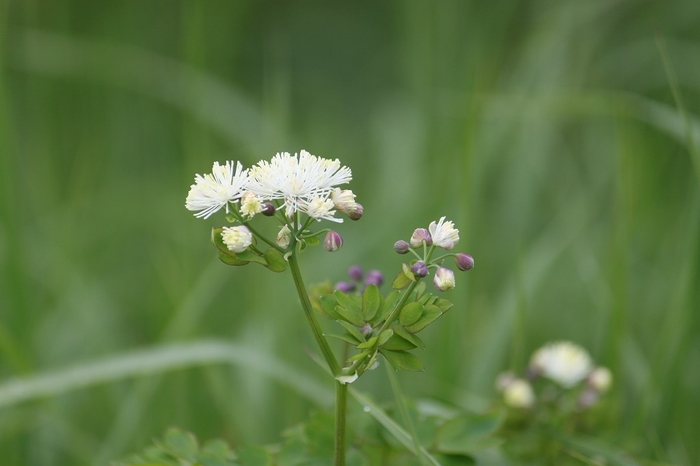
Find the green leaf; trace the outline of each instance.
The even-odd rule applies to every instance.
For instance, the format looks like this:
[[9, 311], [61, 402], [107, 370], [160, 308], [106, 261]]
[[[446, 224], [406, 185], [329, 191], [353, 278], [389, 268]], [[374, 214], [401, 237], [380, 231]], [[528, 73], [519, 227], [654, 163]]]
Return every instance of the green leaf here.
[[396, 277], [392, 283], [392, 288], [398, 290], [402, 289], [406, 287], [410, 284], [412, 280], [408, 277], [406, 275], [402, 270]]
[[346, 322], [342, 320], [338, 320], [338, 323], [344, 327], [351, 335], [355, 337], [358, 341], [363, 342], [365, 341], [365, 338], [361, 333], [357, 327], [350, 323]]
[[423, 313], [417, 321], [411, 325], [405, 326], [406, 330], [411, 333], [417, 333], [422, 330], [442, 315], [442, 313], [438, 307], [433, 305], [424, 306]]
[[421, 281], [416, 287], [414, 291], [414, 292], [416, 296], [416, 300], [420, 299], [426, 289], [426, 283], [425, 281]]
[[499, 440], [492, 437], [505, 420], [505, 414], [502, 410], [491, 413], [483, 414], [467, 414], [456, 417], [446, 422], [435, 433], [435, 447], [438, 452], [450, 454], [469, 454], [473, 452], [494, 446]]
[[396, 290], [388, 294], [384, 299], [381, 305], [380, 309], [378, 313], [372, 321], [373, 324], [376, 324], [385, 320], [396, 305], [400, 298], [400, 291]]
[[413, 344], [416, 347], [425, 348], [424, 342], [416, 335], [409, 332], [403, 327], [400, 325], [396, 325], [392, 327], [395, 333], [396, 334]]
[[405, 327], [409, 326], [415, 323], [420, 319], [423, 312], [423, 305], [418, 302], [413, 302], [404, 306], [401, 310], [399, 316], [399, 322]]
[[320, 238], [317, 236], [311, 236], [304, 239], [308, 246], [314, 246], [320, 244]]
[[446, 299], [442, 298], [437, 298], [433, 304], [437, 306], [443, 313], [448, 311], [449, 309], [453, 307], [453, 303]]
[[378, 336], [374, 336], [365, 342], [358, 344], [357, 347], [359, 349], [365, 349], [373, 347], [374, 345], [378, 340]]
[[359, 303], [355, 301], [352, 297], [338, 290], [335, 290], [334, 295], [339, 305], [335, 307], [335, 311], [342, 316], [343, 319], [356, 325], [359, 327], [363, 326], [365, 322], [362, 313], [362, 309]]
[[392, 334], [394, 335], [382, 346], [383, 349], [395, 351], [408, 350], [416, 349], [416, 345], [404, 338], [396, 334]]
[[392, 329], [385, 329], [379, 336], [378, 342], [378, 346], [382, 346], [393, 336], [394, 332]]
[[322, 295], [319, 299], [322, 308], [325, 313], [330, 317], [335, 320], [340, 320], [343, 318], [336, 312], [335, 308], [337, 305], [337, 301], [333, 295]]
[[372, 284], [365, 288], [362, 299], [363, 300], [362, 309], [364, 320], [368, 322], [372, 320], [377, 313], [381, 304], [381, 295], [377, 286]]
[[198, 444], [194, 435], [176, 428], [170, 428], [165, 433], [163, 441], [163, 446], [170, 452], [176, 456], [185, 459], [191, 460], [198, 451]]
[[276, 249], [271, 247], [264, 252], [263, 257], [265, 259], [267, 268], [274, 272], [282, 272], [287, 269], [288, 264], [281, 253]]
[[380, 351], [395, 370], [420, 371], [424, 370], [423, 364], [418, 357], [405, 351], [393, 351], [382, 348]]
[[345, 333], [347, 334], [325, 334], [323, 335], [327, 338], [333, 338], [338, 339], [342, 341], [344, 341], [354, 346], [355, 346], [361, 343], [361, 341], [358, 341], [353, 335], [349, 334]]
[[244, 446], [237, 450], [238, 464], [241, 466], [273, 466], [272, 456], [270, 454], [267, 450], [261, 447], [251, 446]]
[[237, 266], [241, 266], [246, 265], [250, 262], [247, 261], [243, 261], [239, 259], [234, 255], [234, 256], [229, 255], [222, 252], [218, 252], [218, 258], [224, 263], [228, 265]]
[[372, 354], [372, 351], [364, 351], [362, 352], [354, 355], [348, 359], [348, 362], [354, 362], [365, 358], [371, 354]]

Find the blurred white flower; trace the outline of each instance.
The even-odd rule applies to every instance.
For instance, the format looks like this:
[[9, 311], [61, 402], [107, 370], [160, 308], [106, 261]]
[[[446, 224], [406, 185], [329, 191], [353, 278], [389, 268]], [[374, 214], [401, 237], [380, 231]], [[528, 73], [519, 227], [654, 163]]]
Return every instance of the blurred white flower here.
[[533, 406], [535, 400], [535, 396], [531, 385], [526, 381], [522, 379], [516, 379], [506, 386], [503, 392], [504, 401], [508, 406], [516, 408], [529, 408]]
[[446, 217], [442, 216], [438, 222], [431, 222], [428, 229], [433, 241], [433, 245], [441, 247], [447, 250], [451, 250], [456, 245], [459, 240], [459, 230], [455, 229], [452, 221], [445, 222]]
[[569, 388], [581, 381], [592, 371], [592, 362], [590, 357], [586, 350], [575, 344], [567, 341], [562, 341], [548, 344], [535, 352], [531, 359], [531, 366], [538, 373], [554, 381], [565, 388]]
[[239, 224], [238, 226], [228, 227], [223, 227], [221, 235], [224, 243], [228, 249], [236, 253], [241, 253], [252, 244], [253, 236], [249, 229], [245, 226]]
[[306, 212], [305, 208], [316, 198], [327, 199], [335, 186], [347, 183], [353, 178], [350, 168], [341, 165], [339, 160], [334, 160], [319, 158], [303, 150], [298, 154], [292, 156], [288, 153], [278, 153], [269, 161], [261, 161], [255, 166], [250, 169], [250, 182], [249, 187], [256, 195], [264, 200], [282, 200], [288, 217], [299, 211]]
[[262, 212], [263, 208], [261, 200], [251, 191], [246, 191], [243, 195], [241, 199], [241, 206], [240, 211], [242, 215], [248, 218], [251, 218], [258, 213]]
[[612, 375], [611, 371], [607, 368], [601, 366], [596, 368], [588, 374], [587, 381], [588, 385], [598, 392], [603, 393], [607, 391], [612, 384]]
[[211, 174], [201, 175], [195, 175], [195, 184], [191, 185], [186, 201], [186, 208], [191, 211], [195, 211], [195, 218], [207, 218], [223, 207], [229, 212], [229, 202], [237, 202], [242, 195], [248, 180], [248, 170], [244, 170], [240, 162], [236, 162], [234, 171], [234, 162], [228, 160], [224, 166], [215, 161]]
[[337, 380], [342, 384], [348, 384], [352, 383], [356, 380], [357, 380], [359, 376], [358, 375], [356, 371], [355, 373], [354, 373], [350, 375], [342, 375], [336, 376], [336, 380]]

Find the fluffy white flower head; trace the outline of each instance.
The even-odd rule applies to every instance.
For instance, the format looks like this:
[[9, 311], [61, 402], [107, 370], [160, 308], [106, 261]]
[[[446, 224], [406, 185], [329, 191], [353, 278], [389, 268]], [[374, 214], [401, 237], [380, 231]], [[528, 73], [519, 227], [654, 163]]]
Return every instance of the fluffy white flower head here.
[[324, 219], [336, 222], [342, 222], [342, 219], [338, 219], [333, 216], [335, 212], [334, 207], [334, 202], [330, 199], [324, 199], [317, 196], [312, 199], [308, 204], [303, 206], [303, 210], [311, 217], [319, 221]]
[[238, 225], [239, 226], [227, 227], [223, 227], [221, 235], [223, 241], [227, 248], [235, 253], [240, 253], [247, 249], [252, 243], [253, 237], [251, 232], [246, 226]]
[[196, 212], [194, 217], [206, 219], [224, 206], [228, 214], [230, 202], [237, 202], [242, 195], [248, 180], [248, 170], [244, 170], [240, 162], [236, 162], [234, 171], [234, 162], [228, 160], [224, 166], [215, 161], [211, 174], [202, 175], [196, 174], [195, 179], [195, 184], [191, 185], [186, 201], [186, 209]]
[[604, 367], [597, 367], [589, 374], [587, 379], [588, 385], [595, 389], [597, 392], [601, 393], [605, 392], [609, 389], [612, 384], [612, 372], [608, 368]]
[[288, 153], [278, 153], [269, 161], [261, 161], [250, 170], [250, 184], [248, 189], [252, 190], [256, 195], [264, 200], [282, 200], [287, 216], [291, 217], [297, 211], [305, 212], [308, 205], [316, 198], [327, 199], [335, 186], [347, 183], [353, 178], [350, 168], [341, 165], [338, 159], [333, 160], [317, 157], [304, 150], [292, 156]]
[[592, 362], [590, 357], [586, 350], [575, 344], [567, 341], [551, 343], [537, 350], [533, 355], [531, 359], [531, 365], [540, 373], [565, 388], [570, 388], [585, 378], [592, 371]]
[[442, 216], [438, 222], [431, 222], [428, 229], [432, 238], [434, 245], [444, 248], [446, 250], [451, 250], [456, 245], [459, 240], [459, 230], [455, 229], [452, 221], [445, 222], [446, 217]]
[[504, 402], [510, 407], [519, 408], [528, 408], [532, 407], [535, 401], [535, 397], [534, 392], [530, 384], [525, 380], [519, 378], [512, 381], [504, 388], [503, 393]]
[[241, 199], [241, 206], [240, 210], [241, 214], [248, 218], [251, 218], [258, 213], [262, 212], [262, 204], [260, 199], [251, 191], [246, 191], [243, 195]]

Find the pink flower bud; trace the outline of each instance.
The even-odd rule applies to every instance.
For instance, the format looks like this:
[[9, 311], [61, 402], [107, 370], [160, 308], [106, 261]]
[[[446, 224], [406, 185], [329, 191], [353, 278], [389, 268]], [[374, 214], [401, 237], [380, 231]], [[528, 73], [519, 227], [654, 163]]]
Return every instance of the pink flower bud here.
[[384, 280], [383, 274], [378, 270], [372, 270], [370, 271], [369, 271], [365, 280], [365, 285], [371, 285], [373, 284], [377, 286], [381, 286]]
[[410, 245], [414, 248], [421, 247], [424, 241], [429, 246], [433, 244], [432, 239], [430, 233], [427, 229], [423, 228], [417, 228], [413, 233], [410, 240]]
[[404, 254], [408, 253], [410, 246], [408, 242], [402, 240], [398, 240], [394, 245], [394, 250], [399, 254]]
[[427, 276], [428, 272], [428, 268], [424, 261], [419, 261], [417, 262], [411, 266], [411, 271], [418, 277], [422, 277], [420, 278]]
[[456, 283], [455, 280], [455, 276], [453, 271], [447, 268], [439, 267], [436, 272], [434, 278], [433, 283], [437, 289], [444, 292], [450, 290], [454, 288]]
[[261, 211], [263, 215], [264, 215], [269, 217], [274, 215], [276, 210], [275, 206], [271, 203], [270, 202], [266, 202], [261, 205], [262, 209]]
[[343, 240], [342, 236], [338, 233], [334, 231], [329, 231], [326, 236], [324, 240], [324, 247], [327, 251], [332, 252], [338, 251], [343, 245]]
[[464, 271], [468, 270], [474, 267], [474, 261], [473, 257], [467, 254], [461, 253], [455, 254], [455, 261], [457, 266], [459, 270]]
[[352, 280], [357, 281], [361, 281], [363, 277], [364, 273], [361, 267], [360, 267], [356, 265], [352, 265], [348, 270], [348, 275]]

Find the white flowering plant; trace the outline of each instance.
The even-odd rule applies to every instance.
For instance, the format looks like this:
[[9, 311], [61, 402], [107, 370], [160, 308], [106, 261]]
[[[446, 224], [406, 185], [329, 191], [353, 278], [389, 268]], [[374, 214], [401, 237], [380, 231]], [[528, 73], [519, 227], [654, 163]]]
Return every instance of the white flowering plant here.
[[[296, 154], [280, 153], [249, 168], [244, 168], [240, 162], [214, 163], [211, 174], [196, 175], [184, 205], [198, 218], [206, 219], [220, 211], [224, 212], [228, 225], [213, 228], [211, 238], [221, 261], [232, 266], [244, 266], [255, 262], [276, 273], [290, 269], [302, 307], [316, 341], [336, 384], [335, 434], [334, 464], [345, 464], [345, 427], [347, 386], [378, 365], [380, 355], [396, 370], [422, 371], [424, 365], [411, 351], [425, 346], [418, 334], [452, 307], [452, 303], [443, 297], [427, 291], [426, 279], [432, 274], [432, 282], [438, 294], [456, 287], [455, 275], [445, 261], [453, 259], [457, 270], [466, 271], [475, 266], [471, 255], [451, 252], [459, 240], [459, 232], [452, 222], [443, 217], [424, 228], [416, 229], [408, 242], [401, 240], [393, 246], [397, 253], [411, 256], [392, 283], [392, 290], [384, 295], [379, 289], [384, 276], [378, 271], [369, 272], [364, 288], [357, 292], [338, 286], [326, 294], [308, 293], [302, 277], [298, 257], [306, 247], [321, 244], [329, 253], [340, 249], [344, 242], [340, 233], [328, 228], [316, 228], [319, 222], [343, 223], [344, 217], [358, 221], [365, 211], [352, 191], [343, 187], [352, 180], [352, 171], [338, 160], [324, 159], [303, 150]], [[340, 361], [333, 352], [326, 338], [341, 339], [356, 350]], [[317, 317], [320, 312], [339, 324], [341, 333], [324, 334]], [[258, 219], [274, 221], [276, 236], [268, 239], [257, 226]]]
[[604, 396], [612, 386], [612, 373], [608, 368], [595, 365], [589, 353], [582, 347], [568, 340], [548, 343], [534, 351], [524, 372], [520, 375], [510, 371], [499, 374], [495, 384], [508, 415], [499, 433], [507, 440], [507, 449], [511, 455], [523, 459], [548, 457], [556, 464], [566, 461], [570, 445], [575, 443], [584, 444], [591, 441], [583, 435], [597, 433], [597, 418], [603, 409]]

